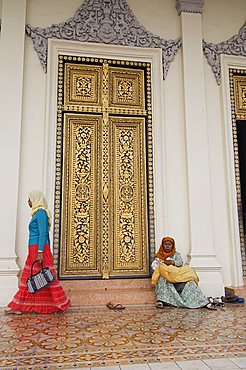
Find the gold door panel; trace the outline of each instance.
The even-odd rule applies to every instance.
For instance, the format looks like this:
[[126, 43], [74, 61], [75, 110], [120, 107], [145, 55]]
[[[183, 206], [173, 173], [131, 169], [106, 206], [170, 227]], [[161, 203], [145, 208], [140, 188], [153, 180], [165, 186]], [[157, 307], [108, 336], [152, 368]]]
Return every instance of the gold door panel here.
[[236, 102], [235, 106], [236, 116], [237, 119], [245, 119], [246, 113], [246, 77], [244, 76], [234, 76], [234, 87]]
[[64, 105], [68, 111], [70, 109], [73, 109], [75, 105], [77, 109], [82, 106], [102, 106], [101, 97], [101, 76], [102, 66], [91, 66], [76, 64], [67, 63], [65, 67], [65, 73], [64, 100]]
[[56, 168], [55, 215], [54, 240], [54, 260], [58, 267], [58, 275], [62, 279], [141, 277], [149, 276], [149, 262], [154, 253], [154, 213], [153, 190], [151, 85], [151, 67], [149, 63], [122, 61], [59, 55], [57, 133]]
[[97, 216], [98, 208], [97, 199], [98, 195], [97, 192], [98, 170], [97, 153], [99, 149], [98, 136], [100, 137], [101, 117], [70, 114], [64, 114], [64, 141], [63, 145], [64, 155], [62, 185], [67, 191], [63, 193], [61, 225], [61, 246], [66, 246], [66, 248], [61, 248], [61, 272], [62, 276], [71, 275], [79, 276], [81, 274], [87, 276], [100, 276], [100, 270], [98, 254], [97, 225]]
[[110, 80], [109, 89], [109, 107], [126, 108], [132, 108], [140, 110], [145, 110], [144, 87], [144, 70], [139, 70], [127, 68], [112, 67], [109, 71], [109, 82]]
[[148, 248], [147, 221], [146, 216], [147, 212], [145, 166], [145, 155], [144, 118], [116, 118], [114, 117], [110, 119], [110, 124], [112, 128], [112, 188], [114, 189], [113, 214], [113, 256], [113, 266], [111, 270], [112, 275], [121, 273], [128, 274], [135, 270], [135, 274], [144, 274], [148, 273]]

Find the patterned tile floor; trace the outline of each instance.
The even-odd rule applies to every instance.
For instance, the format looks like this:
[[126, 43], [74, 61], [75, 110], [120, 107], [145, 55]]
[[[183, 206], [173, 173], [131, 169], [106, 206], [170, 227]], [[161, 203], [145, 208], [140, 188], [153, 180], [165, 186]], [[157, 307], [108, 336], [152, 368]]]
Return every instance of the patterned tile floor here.
[[149, 305], [143, 306], [128, 306], [122, 311], [113, 311], [105, 307], [79, 308], [69, 308], [65, 313], [45, 315], [31, 314], [24, 314], [20, 316], [6, 316], [0, 308], [0, 369], [8, 370], [67, 369], [98, 369], [102, 368], [114, 370], [141, 370], [182, 369], [187, 370], [224, 369], [246, 369], [245, 353], [246, 349], [246, 313], [244, 304], [227, 304], [224, 308], [220, 308], [216, 311], [210, 311], [206, 309], [189, 310], [170, 307], [161, 310]]

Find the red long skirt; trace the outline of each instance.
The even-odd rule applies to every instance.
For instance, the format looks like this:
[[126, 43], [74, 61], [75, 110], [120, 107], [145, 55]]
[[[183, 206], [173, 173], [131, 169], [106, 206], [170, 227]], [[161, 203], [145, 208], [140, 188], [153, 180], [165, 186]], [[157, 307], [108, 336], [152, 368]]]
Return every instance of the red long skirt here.
[[[70, 304], [70, 300], [67, 298], [65, 293], [57, 278], [47, 287], [40, 291], [36, 293], [32, 294], [29, 293], [27, 288], [26, 281], [30, 276], [32, 263], [36, 260], [37, 253], [38, 249], [38, 245], [29, 246], [29, 252], [21, 277], [19, 289], [12, 300], [8, 305], [9, 308], [16, 310], [29, 312], [34, 311], [38, 313], [43, 313], [43, 314], [55, 312], [61, 310], [65, 310]], [[47, 243], [44, 247], [43, 258], [43, 267], [49, 267], [56, 277], [56, 272], [53, 265], [53, 260], [49, 245]], [[37, 263], [35, 263], [33, 269], [33, 275], [40, 271], [40, 265]]]

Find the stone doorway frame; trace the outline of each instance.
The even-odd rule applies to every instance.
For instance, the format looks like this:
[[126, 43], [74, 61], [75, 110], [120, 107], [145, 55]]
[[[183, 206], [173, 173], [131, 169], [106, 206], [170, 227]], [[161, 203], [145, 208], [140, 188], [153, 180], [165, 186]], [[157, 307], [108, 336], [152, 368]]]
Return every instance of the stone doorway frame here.
[[[126, 60], [150, 62], [152, 66], [152, 85], [153, 129], [153, 159], [154, 193], [155, 225], [155, 238], [157, 241], [161, 240], [163, 232], [166, 228], [167, 220], [166, 184], [165, 155], [164, 149], [165, 133], [163, 88], [162, 69], [162, 50], [157, 48], [144, 48], [134, 47], [116, 46], [92, 43], [84, 43], [73, 41], [50, 39], [48, 41], [48, 61], [46, 91], [46, 110], [45, 133], [45, 146], [43, 164], [44, 189], [46, 193], [48, 202], [51, 206], [51, 211], [54, 215], [55, 173], [56, 136], [57, 95], [58, 67], [58, 55], [64, 53], [75, 56], [110, 58]], [[51, 246], [56, 237], [51, 229]], [[57, 261], [55, 257], [53, 262], [57, 265]]]
[[234, 268], [232, 272], [232, 285], [236, 287], [243, 285], [243, 279], [242, 262], [240, 241], [237, 196], [236, 180], [235, 171], [234, 152], [233, 135], [231, 114], [232, 114], [231, 106], [229, 69], [246, 69], [246, 60], [244, 57], [221, 55], [221, 62], [222, 82], [221, 87], [222, 99], [222, 103], [224, 111], [223, 118], [224, 127], [222, 128], [224, 144], [226, 166], [227, 186], [227, 196], [228, 212], [229, 216], [228, 223], [231, 247], [230, 250]]

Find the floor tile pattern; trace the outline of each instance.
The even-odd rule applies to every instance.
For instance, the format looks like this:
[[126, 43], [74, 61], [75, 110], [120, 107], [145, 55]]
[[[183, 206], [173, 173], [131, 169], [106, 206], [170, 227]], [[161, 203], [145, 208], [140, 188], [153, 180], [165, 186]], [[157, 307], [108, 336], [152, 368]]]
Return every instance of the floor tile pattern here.
[[239, 368], [246, 351], [246, 332], [245, 328], [246, 318], [245, 305], [235, 304], [228, 304], [225, 308], [221, 308], [216, 311], [210, 311], [206, 309], [189, 310], [170, 307], [161, 310], [149, 305], [143, 306], [129, 306], [120, 311], [113, 311], [105, 307], [81, 308], [70, 308], [65, 313], [45, 315], [27, 314], [20, 316], [5, 316], [2, 309], [0, 312], [0, 369], [8, 370], [67, 369], [80, 368], [84, 369], [111, 366], [125, 368], [132, 364], [138, 364], [139, 370], [145, 363], [149, 369], [152, 363], [165, 363], [173, 360], [181, 367], [184, 361], [198, 361], [203, 360], [204, 368], [217, 359], [231, 358], [231, 369]]

